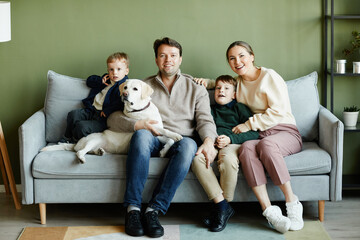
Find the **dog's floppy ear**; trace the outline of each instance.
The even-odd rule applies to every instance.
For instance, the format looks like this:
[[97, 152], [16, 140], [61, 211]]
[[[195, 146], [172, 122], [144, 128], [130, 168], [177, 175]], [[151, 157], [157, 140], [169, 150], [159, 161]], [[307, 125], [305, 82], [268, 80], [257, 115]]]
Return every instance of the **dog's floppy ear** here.
[[120, 84], [119, 88], [120, 94], [121, 97], [123, 92], [124, 91], [125, 83], [124, 81], [124, 83]]
[[141, 82], [142, 89], [141, 92], [142, 90], [141, 94], [141, 98], [144, 99], [145, 99], [151, 96], [154, 91], [148, 84], [142, 81]]

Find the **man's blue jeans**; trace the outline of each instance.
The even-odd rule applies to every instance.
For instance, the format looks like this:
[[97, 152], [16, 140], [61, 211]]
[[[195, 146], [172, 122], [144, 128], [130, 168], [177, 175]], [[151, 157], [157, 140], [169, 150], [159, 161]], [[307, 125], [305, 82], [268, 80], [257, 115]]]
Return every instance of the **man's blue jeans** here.
[[[126, 189], [124, 199], [124, 207], [131, 205], [141, 208], [143, 190], [148, 176], [150, 157], [154, 157], [159, 156], [159, 152], [162, 148], [163, 144], [147, 130], [137, 130], [134, 134], [131, 140], [126, 165]], [[165, 214], [177, 189], [184, 179], [188, 172], [197, 149], [197, 144], [192, 138], [185, 137], [180, 141], [176, 142], [170, 149], [167, 155], [169, 159], [168, 164], [164, 170], [154, 191], [151, 199], [148, 206]]]

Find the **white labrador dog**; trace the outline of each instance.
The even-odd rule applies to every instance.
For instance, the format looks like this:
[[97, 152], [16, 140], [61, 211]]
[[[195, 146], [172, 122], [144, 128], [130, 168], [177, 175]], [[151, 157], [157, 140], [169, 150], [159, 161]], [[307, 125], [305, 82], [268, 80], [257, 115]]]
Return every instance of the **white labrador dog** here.
[[[157, 107], [151, 102], [151, 97], [153, 90], [149, 85], [142, 81], [137, 79], [130, 79], [120, 85], [120, 93], [124, 102], [124, 113], [127, 117], [132, 118], [137, 120], [146, 119], [156, 120], [158, 123], [153, 126], [157, 129], [155, 130], [162, 135], [157, 137], [164, 145], [163, 149], [160, 152], [160, 157], [164, 157], [175, 141], [179, 141], [183, 138], [180, 134], [164, 129], [161, 117]], [[117, 132], [106, 130], [104, 132], [98, 133], [94, 133], [80, 139], [77, 144], [60, 143], [56, 145], [51, 145], [43, 148], [41, 151], [54, 151], [59, 150], [76, 151], [76, 154], [81, 163], [86, 163], [85, 155], [89, 152], [101, 155], [105, 153], [126, 154], [128, 151], [131, 137], [133, 133]]]

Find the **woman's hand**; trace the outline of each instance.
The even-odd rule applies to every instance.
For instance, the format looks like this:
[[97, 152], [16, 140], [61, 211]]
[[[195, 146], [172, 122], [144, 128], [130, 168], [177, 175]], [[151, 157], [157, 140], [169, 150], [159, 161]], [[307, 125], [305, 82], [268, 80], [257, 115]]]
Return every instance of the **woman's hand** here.
[[231, 143], [231, 139], [227, 136], [225, 135], [221, 135], [217, 137], [215, 145], [220, 149], [224, 148], [225, 147]]
[[198, 84], [202, 85], [206, 88], [208, 84], [208, 79], [202, 78], [194, 78], [193, 80]]
[[236, 134], [238, 134], [249, 131], [250, 129], [244, 124], [240, 124], [238, 125], [232, 129], [232, 133], [233, 132]]
[[134, 127], [135, 131], [137, 130], [144, 129], [149, 131], [155, 136], [159, 136], [161, 135], [156, 129], [153, 125], [159, 123], [155, 120], [145, 119], [141, 119], [143, 120], [139, 120], [136, 122]]

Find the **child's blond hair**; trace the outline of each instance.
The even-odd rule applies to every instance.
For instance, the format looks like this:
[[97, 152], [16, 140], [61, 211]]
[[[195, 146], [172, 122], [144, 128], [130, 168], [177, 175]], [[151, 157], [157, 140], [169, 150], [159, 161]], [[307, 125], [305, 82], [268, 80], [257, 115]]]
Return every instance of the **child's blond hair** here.
[[112, 54], [107, 58], [107, 64], [115, 61], [116, 60], [120, 60], [118, 61], [124, 60], [128, 68], [130, 63], [129, 60], [129, 58], [127, 54], [123, 52], [117, 52]]

